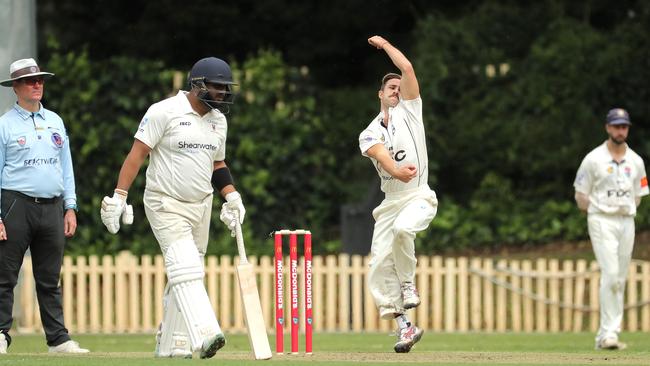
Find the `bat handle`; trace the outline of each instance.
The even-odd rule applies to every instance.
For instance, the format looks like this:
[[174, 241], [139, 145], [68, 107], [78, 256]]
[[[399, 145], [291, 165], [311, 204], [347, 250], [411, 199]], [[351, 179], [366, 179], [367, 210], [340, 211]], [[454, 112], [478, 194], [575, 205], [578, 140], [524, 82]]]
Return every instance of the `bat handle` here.
[[240, 259], [240, 264], [248, 264], [247, 256], [246, 254], [243, 237], [241, 225], [238, 218], [237, 218], [233, 221], [235, 221], [235, 231], [238, 251]]

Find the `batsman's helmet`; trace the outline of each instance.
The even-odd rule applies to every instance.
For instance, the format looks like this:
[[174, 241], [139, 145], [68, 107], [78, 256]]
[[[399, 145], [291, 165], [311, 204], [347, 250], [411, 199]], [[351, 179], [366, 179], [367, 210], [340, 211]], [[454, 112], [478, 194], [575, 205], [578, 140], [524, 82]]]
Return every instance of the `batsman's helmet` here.
[[[237, 83], [233, 82], [232, 73], [229, 65], [224, 61], [215, 57], [208, 57], [200, 60], [195, 63], [190, 72], [188, 79], [189, 87], [198, 89], [198, 98], [202, 101], [209, 107], [213, 109], [218, 109], [223, 113], [227, 113], [229, 109], [229, 105], [233, 104], [235, 96], [232, 91], [232, 85], [237, 85]], [[223, 97], [219, 100], [212, 98], [208, 90], [206, 83], [225, 85], [226, 87], [223, 93]]]

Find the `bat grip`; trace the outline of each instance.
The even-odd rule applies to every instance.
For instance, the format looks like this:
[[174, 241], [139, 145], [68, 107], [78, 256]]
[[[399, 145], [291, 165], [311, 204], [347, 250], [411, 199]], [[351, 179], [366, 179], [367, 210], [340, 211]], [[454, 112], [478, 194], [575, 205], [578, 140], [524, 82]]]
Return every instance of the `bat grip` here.
[[240, 259], [240, 264], [247, 264], [249, 263], [247, 257], [245, 249], [242, 231], [241, 225], [238, 218], [235, 221], [235, 231], [238, 251]]

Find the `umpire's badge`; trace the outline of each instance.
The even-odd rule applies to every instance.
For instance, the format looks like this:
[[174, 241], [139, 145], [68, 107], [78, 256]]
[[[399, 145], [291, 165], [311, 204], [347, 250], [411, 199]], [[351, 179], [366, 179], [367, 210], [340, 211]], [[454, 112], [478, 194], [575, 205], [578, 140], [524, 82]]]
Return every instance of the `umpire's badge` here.
[[62, 148], [63, 144], [63, 140], [60, 134], [55, 132], [55, 133], [52, 134], [51, 139], [54, 144], [59, 148]]
[[19, 138], [18, 136], [17, 142], [21, 147], [25, 146], [26, 142], [26, 137], [24, 136], [20, 136]]

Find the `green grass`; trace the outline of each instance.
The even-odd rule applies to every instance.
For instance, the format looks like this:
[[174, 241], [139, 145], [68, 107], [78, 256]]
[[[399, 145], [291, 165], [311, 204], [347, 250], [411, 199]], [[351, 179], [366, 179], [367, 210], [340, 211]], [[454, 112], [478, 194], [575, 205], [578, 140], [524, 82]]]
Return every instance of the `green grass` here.
[[[395, 338], [386, 334], [315, 334], [314, 339], [314, 352], [313, 356], [297, 355], [275, 355], [271, 361], [252, 361], [246, 335], [227, 335], [227, 345], [214, 358], [207, 360], [158, 359], [153, 357], [154, 340], [152, 335], [81, 335], [73, 337], [84, 347], [91, 349], [92, 354], [72, 356], [48, 355], [44, 337], [40, 335], [16, 335], [7, 355], [0, 356], [0, 366], [26, 366], [37, 365], [58, 366], [87, 365], [152, 366], [196, 363], [243, 366], [270, 363], [281, 365], [387, 365], [422, 364], [449, 365], [605, 365], [619, 364], [632, 365], [650, 365], [650, 337], [644, 333], [624, 333], [621, 338], [628, 343], [629, 349], [622, 351], [593, 351], [593, 333], [531, 334], [488, 334], [484, 333], [450, 334], [429, 332], [409, 354], [395, 354], [392, 349]], [[289, 347], [289, 339], [285, 339], [285, 352]], [[271, 336], [271, 344], [274, 349], [274, 340]], [[301, 338], [301, 351], [304, 344]]]

